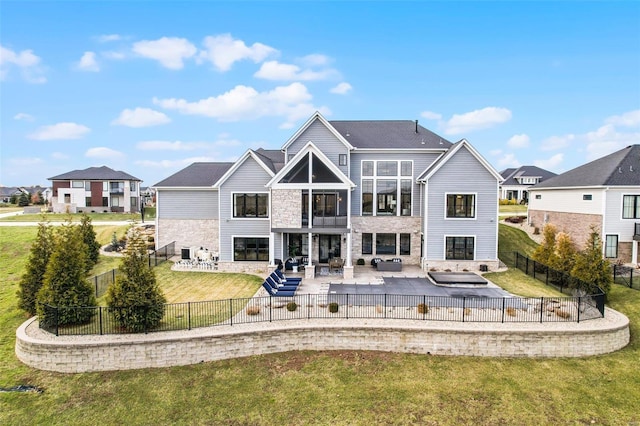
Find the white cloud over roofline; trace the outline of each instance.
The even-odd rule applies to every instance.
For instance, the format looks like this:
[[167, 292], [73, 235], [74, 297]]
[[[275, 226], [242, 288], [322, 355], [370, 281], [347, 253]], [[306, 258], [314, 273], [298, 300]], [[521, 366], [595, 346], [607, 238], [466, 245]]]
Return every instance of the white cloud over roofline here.
[[444, 129], [445, 133], [451, 135], [468, 133], [472, 131], [489, 128], [507, 122], [511, 119], [512, 115], [511, 111], [505, 108], [497, 107], [487, 107], [480, 109], [461, 114], [454, 114], [449, 120], [444, 123]]
[[87, 150], [84, 157], [95, 158], [119, 158], [124, 157], [124, 153], [112, 149], [107, 147], [95, 147]]
[[119, 125], [136, 128], [148, 127], [165, 124], [171, 122], [171, 119], [164, 113], [147, 108], [141, 108], [140, 107], [133, 109], [124, 109], [116, 119], [111, 122], [112, 125]]
[[278, 50], [262, 43], [255, 43], [248, 47], [243, 40], [235, 39], [229, 33], [213, 36], [207, 36], [203, 41], [204, 49], [199, 52], [198, 60], [211, 62], [216, 69], [220, 71], [226, 71], [230, 70], [234, 63], [243, 60], [251, 60], [255, 63], [260, 63], [270, 56], [278, 54]]
[[86, 126], [71, 122], [62, 122], [55, 124], [41, 127], [27, 136], [29, 139], [40, 140], [62, 140], [79, 139], [83, 137], [92, 130]]
[[524, 134], [518, 134], [513, 136], [507, 141], [507, 145], [512, 148], [516, 149], [520, 148], [524, 148], [528, 147], [530, 143], [530, 139], [528, 135]]
[[330, 93], [342, 95], [346, 94], [352, 90], [352, 85], [346, 82], [342, 82], [330, 89]]

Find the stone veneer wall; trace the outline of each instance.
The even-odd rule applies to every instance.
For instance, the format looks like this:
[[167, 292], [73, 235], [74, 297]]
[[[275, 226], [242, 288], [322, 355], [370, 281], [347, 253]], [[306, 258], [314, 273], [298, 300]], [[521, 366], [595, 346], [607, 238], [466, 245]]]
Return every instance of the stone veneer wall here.
[[254, 274], [259, 276], [263, 278], [267, 276], [274, 268], [269, 268], [268, 262], [252, 262], [235, 261], [237, 262], [229, 261], [222, 261], [218, 263], [218, 272], [241, 273]]
[[619, 259], [626, 263], [632, 262], [632, 257], [633, 243], [631, 242], [619, 242], [618, 245], [618, 258], [616, 259]]
[[271, 202], [272, 228], [302, 228], [302, 199], [301, 190], [294, 190], [274, 189], [271, 193]]
[[547, 219], [546, 223], [551, 223], [556, 227], [558, 232], [564, 232], [570, 235], [577, 247], [581, 249], [588, 238], [593, 225], [600, 231], [602, 223], [602, 215], [573, 213], [536, 210], [528, 210], [528, 220], [531, 225], [538, 228], [541, 234], [545, 224], [545, 212], [547, 215]]
[[[420, 265], [420, 260], [421, 236], [420, 232], [421, 228], [421, 217], [388, 216], [352, 216], [351, 220], [352, 228], [352, 257], [354, 266], [358, 258], [363, 258], [368, 266], [372, 258], [380, 257], [386, 260], [392, 258], [397, 257], [402, 259], [403, 263], [415, 265]], [[399, 255], [399, 234], [396, 240], [397, 255], [376, 255], [375, 233], [396, 233], [394, 234], [406, 233], [410, 234], [410, 255]], [[372, 249], [373, 253], [370, 255], [362, 255], [362, 233], [373, 233], [373, 245]]]
[[211, 251], [219, 251], [219, 220], [215, 219], [188, 220], [178, 219], [157, 219], [156, 229], [160, 230], [156, 243], [156, 247], [161, 247], [174, 241], [176, 249], [178, 253], [182, 247], [187, 247], [196, 246], [205, 248]]
[[368, 350], [423, 354], [504, 357], [583, 357], [609, 353], [623, 348], [629, 341], [629, 320], [623, 315], [607, 308], [605, 319], [563, 325], [562, 329], [555, 324], [445, 323], [438, 324], [415, 321], [381, 320], [364, 322], [356, 320], [307, 321], [274, 323], [262, 323], [215, 327], [178, 332], [154, 333], [143, 335], [88, 336], [83, 339], [48, 338], [38, 339], [27, 333], [27, 327], [38, 327], [33, 319], [25, 322], [18, 328], [15, 351], [18, 358], [27, 365], [43, 370], [71, 373], [165, 367], [185, 365], [257, 355], [300, 350]]

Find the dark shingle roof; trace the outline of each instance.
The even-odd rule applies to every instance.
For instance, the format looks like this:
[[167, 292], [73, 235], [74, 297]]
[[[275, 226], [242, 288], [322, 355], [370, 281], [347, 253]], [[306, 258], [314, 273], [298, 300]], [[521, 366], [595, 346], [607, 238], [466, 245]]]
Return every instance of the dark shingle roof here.
[[76, 170], [52, 177], [48, 178], [48, 180], [74, 180], [72, 179], [81, 180], [121, 180], [140, 181], [142, 180], [124, 172], [114, 170], [106, 166], [102, 166], [100, 167], [92, 167], [81, 170]]
[[515, 178], [524, 177], [541, 177], [540, 182], [543, 182], [557, 175], [557, 174], [535, 166], [522, 166], [518, 168], [511, 168], [503, 170], [500, 174], [505, 180], [501, 185], [521, 185]]
[[633, 186], [640, 185], [640, 144], [632, 145], [601, 158], [568, 171], [532, 187], [533, 189], [544, 188], [569, 187], [598, 186]]
[[227, 162], [197, 162], [192, 164], [163, 180], [152, 186], [155, 187], [208, 187], [212, 186], [232, 167], [233, 163]]
[[284, 153], [279, 150], [267, 150], [260, 148], [254, 151], [268, 167], [276, 174], [284, 165]]
[[380, 149], [447, 149], [451, 147], [452, 143], [427, 129], [410, 120], [373, 120], [371, 121], [330, 121], [331, 125], [353, 146], [357, 148]]

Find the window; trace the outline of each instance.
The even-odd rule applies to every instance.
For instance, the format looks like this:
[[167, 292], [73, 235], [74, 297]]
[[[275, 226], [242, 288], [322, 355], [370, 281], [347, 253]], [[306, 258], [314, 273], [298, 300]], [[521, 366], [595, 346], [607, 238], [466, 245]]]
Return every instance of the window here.
[[605, 257], [608, 258], [617, 258], [618, 256], [618, 235], [606, 235], [605, 253]]
[[401, 233], [400, 236], [400, 255], [410, 255], [410, 234], [408, 233]]
[[[298, 256], [308, 256], [308, 234], [289, 234], [289, 255]], [[293, 247], [295, 247], [295, 254], [291, 254]]]
[[135, 197], [131, 197], [130, 200], [130, 206], [132, 207], [136, 207], [137, 205], [137, 198]]
[[[412, 211], [412, 194], [413, 184], [411, 179], [401, 177], [411, 177], [413, 173], [413, 161], [362, 161], [362, 215], [410, 216]], [[370, 175], [372, 178], [363, 178]]]
[[111, 201], [111, 205], [114, 207], [119, 207], [120, 205], [120, 201], [119, 197], [115, 196], [117, 197], [112, 197]]
[[539, 200], [540, 198], [541, 200], [541, 194], [537, 194], [536, 196], [535, 194], [535, 199]]
[[85, 186], [85, 185], [83, 181], [72, 181], [72, 188], [84, 188]]
[[90, 207], [92, 206], [91, 201], [91, 197], [85, 197], [85, 205], [86, 207]]
[[131, 192], [135, 192], [136, 190], [136, 182], [134, 181], [130, 181], [130, 190]]
[[295, 155], [296, 154], [288, 154], [287, 158], [288, 160], [289, 161], [293, 159]]
[[373, 180], [362, 180], [362, 215], [373, 215]]
[[474, 237], [446, 237], [446, 260], [474, 260]]
[[89, 181], [85, 181], [85, 191], [91, 191], [91, 182]]
[[446, 218], [475, 218], [475, 195], [471, 194], [447, 194], [447, 203]]
[[234, 261], [269, 261], [269, 238], [234, 238]]
[[70, 194], [64, 194], [64, 203], [71, 203], [71, 199]]
[[108, 207], [108, 197], [102, 197], [102, 206], [104, 207]]
[[583, 194], [583, 200], [587, 201], [591, 201], [592, 199], [592, 194]]
[[640, 219], [640, 195], [623, 195], [623, 219]]
[[380, 233], [376, 235], [376, 255], [382, 255], [384, 254], [389, 255], [396, 255], [396, 234]]
[[363, 255], [372, 254], [372, 233], [363, 233], [362, 236], [362, 253]]
[[248, 194], [233, 194], [234, 200], [234, 210], [233, 217], [256, 218], [268, 218], [268, 194], [262, 194], [250, 193]]
[[346, 166], [347, 164], [347, 155], [345, 154], [339, 154], [339, 165], [342, 166]]
[[108, 182], [104, 181], [102, 183], [102, 188], [103, 192], [109, 191], [108, 190]]

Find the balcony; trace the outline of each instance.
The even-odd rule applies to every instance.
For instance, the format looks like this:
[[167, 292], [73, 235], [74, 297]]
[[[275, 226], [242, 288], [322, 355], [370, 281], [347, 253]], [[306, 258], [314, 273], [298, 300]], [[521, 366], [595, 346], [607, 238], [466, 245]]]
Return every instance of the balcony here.
[[317, 227], [340, 228], [347, 228], [347, 216], [313, 216], [312, 227], [316, 228]]
[[109, 189], [109, 193], [112, 194], [124, 194], [124, 187], [112, 187]]
[[640, 223], [635, 223], [634, 233], [633, 238], [633, 240], [638, 241], [640, 241]]

